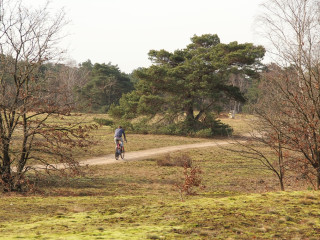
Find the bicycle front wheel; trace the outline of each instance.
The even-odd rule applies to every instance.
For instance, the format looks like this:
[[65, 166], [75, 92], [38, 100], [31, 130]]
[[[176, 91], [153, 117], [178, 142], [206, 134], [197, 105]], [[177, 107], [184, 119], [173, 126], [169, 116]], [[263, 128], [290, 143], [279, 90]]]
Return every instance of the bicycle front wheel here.
[[121, 156], [122, 159], [124, 159], [125, 152], [124, 147], [122, 147], [120, 156]]
[[117, 150], [115, 152], [115, 159], [118, 160], [119, 158], [119, 154]]

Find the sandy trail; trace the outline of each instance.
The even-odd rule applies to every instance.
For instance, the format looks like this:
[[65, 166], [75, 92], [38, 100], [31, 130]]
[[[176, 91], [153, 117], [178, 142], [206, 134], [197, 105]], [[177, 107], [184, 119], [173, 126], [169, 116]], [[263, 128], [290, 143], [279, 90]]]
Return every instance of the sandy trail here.
[[[94, 165], [98, 165], [111, 164], [125, 162], [138, 160], [142, 160], [147, 158], [154, 157], [159, 155], [173, 152], [182, 150], [200, 148], [209, 147], [213, 147], [222, 145], [231, 144], [232, 141], [221, 140], [212, 141], [201, 143], [188, 144], [172, 146], [158, 148], [138, 151], [126, 152], [124, 160], [120, 159], [116, 161], [114, 154], [105, 155], [105, 156], [91, 158], [86, 160], [80, 161], [80, 166]], [[63, 164], [57, 164], [50, 167], [60, 169], [67, 167]], [[46, 168], [42, 165], [34, 165], [33, 168], [38, 169], [43, 169]]]
[[114, 154], [110, 154], [105, 156], [88, 159], [80, 162], [80, 165], [99, 165], [116, 163], [126, 161], [142, 160], [151, 157], [157, 156], [159, 155], [173, 152], [188, 149], [199, 148], [230, 144], [230, 141], [214, 141], [210, 142], [190, 144], [172, 146], [159, 148], [144, 150], [128, 152], [125, 153], [125, 157], [124, 160], [120, 159], [119, 160], [115, 160]]

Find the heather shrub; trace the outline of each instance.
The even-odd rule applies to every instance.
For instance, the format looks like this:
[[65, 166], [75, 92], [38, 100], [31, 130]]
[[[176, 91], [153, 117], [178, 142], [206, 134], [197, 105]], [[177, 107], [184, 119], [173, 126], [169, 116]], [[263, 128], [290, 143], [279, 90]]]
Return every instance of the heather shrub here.
[[192, 166], [192, 160], [190, 156], [189, 155], [184, 153], [179, 153], [181, 154], [176, 155], [178, 154], [172, 155], [174, 154], [167, 154], [163, 157], [157, 159], [157, 165], [160, 166], [174, 166], [191, 168]]

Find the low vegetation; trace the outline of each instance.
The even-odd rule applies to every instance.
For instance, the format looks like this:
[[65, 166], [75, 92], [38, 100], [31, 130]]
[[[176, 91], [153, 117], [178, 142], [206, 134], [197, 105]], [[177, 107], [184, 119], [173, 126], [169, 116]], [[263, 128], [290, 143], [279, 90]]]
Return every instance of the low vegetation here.
[[[319, 239], [320, 235], [319, 207], [319, 192], [296, 192], [256, 194], [237, 196], [222, 196], [217, 192], [207, 196], [203, 196], [183, 202], [177, 201], [169, 201], [163, 198], [148, 196], [118, 196], [88, 197], [26, 198], [12, 197], [1, 202], [1, 212], [7, 214], [0, 221], [1, 239], [140, 239], [266, 239]], [[5, 211], [8, 205], [15, 209], [14, 213]]]
[[166, 154], [166, 155], [157, 159], [157, 164], [160, 166], [177, 166], [191, 168], [192, 166], [192, 160], [189, 155], [185, 154], [181, 154], [173, 156], [172, 155], [174, 154]]
[[197, 149], [169, 154], [171, 162], [179, 162], [186, 159], [191, 162], [191, 166], [201, 169], [201, 183], [205, 188], [193, 188], [195, 194], [189, 196], [185, 191], [181, 197], [181, 193], [177, 187], [185, 184], [185, 168], [180, 166], [161, 164], [168, 156], [164, 155], [157, 158], [140, 161], [98, 166], [91, 166], [84, 169], [85, 176], [63, 178], [54, 175], [42, 177], [41, 181], [35, 183], [35, 192], [24, 195], [5, 194], [0, 197], [0, 239], [148, 239], [319, 239], [320, 235], [319, 207], [320, 201], [320, 192], [308, 190], [309, 186], [306, 182], [298, 181], [293, 176], [285, 182], [292, 189], [300, 191], [278, 192], [279, 187], [273, 174], [263, 169], [259, 163], [218, 147]]

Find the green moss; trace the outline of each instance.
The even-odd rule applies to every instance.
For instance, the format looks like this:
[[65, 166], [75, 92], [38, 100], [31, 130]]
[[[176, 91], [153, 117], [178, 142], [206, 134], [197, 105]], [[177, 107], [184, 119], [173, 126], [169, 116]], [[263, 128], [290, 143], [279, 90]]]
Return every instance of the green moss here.
[[[5, 207], [11, 204], [22, 212], [30, 208], [25, 215], [11, 215], [10, 219], [0, 220], [0, 239], [95, 239], [213, 239], [250, 239], [255, 237], [259, 239], [271, 239], [275, 237], [290, 239], [294, 237], [307, 238], [311, 237], [320, 238], [320, 210], [318, 206], [319, 192], [285, 192], [281, 193], [253, 194], [219, 198], [205, 197], [188, 199], [184, 202], [171, 201], [159, 202], [155, 198], [146, 196], [134, 197], [90, 197], [40, 198], [5, 198], [0, 204], [2, 217]], [[307, 195], [315, 204], [300, 205], [301, 200], [306, 199]]]

